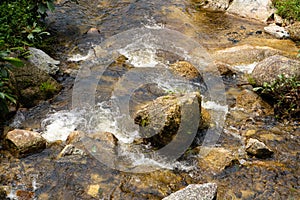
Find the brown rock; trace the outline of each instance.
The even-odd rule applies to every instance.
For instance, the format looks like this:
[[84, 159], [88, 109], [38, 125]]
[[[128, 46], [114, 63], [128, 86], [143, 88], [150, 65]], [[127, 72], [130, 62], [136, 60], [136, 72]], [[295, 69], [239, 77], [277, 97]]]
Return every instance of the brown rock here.
[[170, 64], [170, 69], [175, 73], [190, 80], [194, 79], [199, 78], [200, 74], [197, 70], [193, 65], [186, 61], [179, 61], [175, 63], [171, 65]]
[[224, 148], [220, 148], [212, 147], [213, 148], [207, 147], [201, 147], [200, 151], [203, 156], [198, 159], [198, 164], [201, 169], [208, 169], [213, 172], [216, 173], [218, 173], [225, 169], [226, 167], [231, 165], [233, 161], [237, 160], [236, 156], [234, 156], [233, 152]]
[[[198, 92], [194, 92], [179, 96], [173, 95], [163, 96], [158, 98], [153, 101], [142, 106], [140, 110], [138, 110], [134, 116], [135, 123], [140, 126], [141, 138], [147, 138], [143, 140], [146, 142], [150, 142], [152, 146], [159, 147], [163, 146], [169, 143], [177, 132], [179, 127], [182, 122], [182, 114], [183, 114], [181, 110], [183, 106], [187, 106], [187, 110], [189, 110], [189, 106], [195, 105], [195, 103], [198, 103], [199, 109], [198, 117], [199, 123], [195, 126], [205, 126], [201, 118], [201, 97]], [[189, 120], [186, 120], [190, 122], [194, 121], [197, 117], [195, 113], [191, 111], [183, 111], [188, 113]], [[206, 114], [206, 119], [210, 118]], [[196, 124], [191, 124], [192, 127]]]
[[32, 153], [36, 153], [41, 151], [46, 148], [46, 141], [40, 134], [36, 132], [18, 129], [15, 129], [15, 130], [8, 132], [5, 139], [6, 145], [9, 150], [14, 154], [19, 157], [22, 157]]
[[259, 115], [273, 115], [274, 113], [272, 106], [270, 106], [267, 102], [263, 101], [263, 100], [259, 95], [254, 92], [250, 90], [244, 89], [236, 98], [236, 107], [241, 108], [246, 112], [249, 113], [255, 113]]
[[256, 65], [252, 73], [252, 76], [254, 80], [256, 85], [261, 86], [266, 82], [266, 83], [270, 83], [274, 81], [278, 78], [279, 75], [283, 74], [287, 77], [289, 77], [295, 75], [298, 79], [300, 76], [300, 62], [296, 60], [293, 60], [283, 56], [278, 55], [274, 55], [265, 59]]

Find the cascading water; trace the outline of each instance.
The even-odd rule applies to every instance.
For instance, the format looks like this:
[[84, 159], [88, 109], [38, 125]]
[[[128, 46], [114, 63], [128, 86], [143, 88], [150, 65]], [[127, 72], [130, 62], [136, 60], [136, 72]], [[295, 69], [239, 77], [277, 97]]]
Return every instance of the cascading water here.
[[[200, 91], [202, 95], [202, 105], [208, 109], [216, 126], [217, 127], [207, 130], [208, 135], [207, 140], [204, 140], [203, 145], [213, 145], [219, 137], [227, 111], [224, 87], [222, 87], [222, 81], [207, 52], [198, 43], [176, 31], [168, 29], [156, 24], [151, 19], [151, 25], [146, 25], [141, 28], [132, 29], [116, 35], [106, 40], [94, 48], [97, 58], [91, 59], [82, 64], [73, 89], [73, 110], [69, 111], [61, 111], [53, 114], [43, 121], [44, 133], [45, 138], [51, 141], [59, 139], [65, 140], [70, 132], [76, 129], [84, 132], [88, 135], [95, 132], [112, 132], [118, 140], [118, 151], [115, 155], [105, 154], [101, 146], [96, 152], [92, 140], [87, 137], [84, 143], [87, 150], [98, 160], [107, 160], [108, 156], [111, 160], [109, 166], [123, 171], [144, 172], [163, 167], [169, 168], [179, 164], [174, 161], [189, 147], [195, 135], [192, 136], [188, 144], [182, 144], [183, 148], [181, 154], [176, 155], [172, 155], [168, 147], [150, 153], [144, 154], [140, 146], [131, 144], [134, 140], [141, 137], [139, 130], [139, 126], [135, 124], [129, 113], [130, 109], [129, 103], [134, 92], [144, 85], [149, 83], [154, 84], [167, 93], [171, 91], [173, 93], [188, 93], [196, 91]], [[96, 90], [99, 80], [108, 66], [113, 62], [113, 57], [123, 55], [128, 59], [127, 63], [135, 67], [126, 73], [115, 83], [111, 97], [109, 101], [101, 102], [96, 102]], [[183, 77], [170, 72], [167, 58], [162, 59], [157, 56], [158, 51], [172, 52], [171, 53], [188, 61], [193, 64], [198, 72], [202, 75], [203, 83], [189, 81]], [[183, 123], [178, 131], [186, 134], [187, 130], [186, 125]], [[196, 125], [193, 131], [196, 134], [198, 128]], [[195, 118], [194, 124], [198, 124], [197, 119]], [[214, 107], [210, 107], [213, 101]]]

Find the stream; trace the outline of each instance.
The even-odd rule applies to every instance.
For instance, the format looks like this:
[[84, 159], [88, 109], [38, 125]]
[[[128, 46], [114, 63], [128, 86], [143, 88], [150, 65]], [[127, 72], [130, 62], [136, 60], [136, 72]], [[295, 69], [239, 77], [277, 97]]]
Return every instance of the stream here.
[[[221, 76], [215, 63], [215, 52], [240, 45], [256, 45], [270, 47], [281, 51], [283, 55], [294, 56], [295, 44], [289, 40], [277, 40], [263, 32], [264, 24], [220, 12], [202, 10], [194, 0], [94, 0], [80, 0], [78, 4], [64, 0], [59, 0], [55, 12], [49, 14], [46, 22], [53, 35], [59, 39], [52, 47], [56, 52], [51, 56], [60, 61], [62, 74], [59, 79], [63, 86], [62, 91], [52, 99], [28, 110], [19, 110], [10, 123], [10, 127], [33, 130], [39, 132], [50, 142], [46, 149], [41, 152], [19, 159], [14, 157], [0, 146], [0, 185], [4, 186], [9, 193], [9, 199], [59, 199], [161, 199], [191, 184], [199, 184], [211, 182], [218, 184], [217, 200], [244, 199], [286, 199], [295, 200], [300, 198], [300, 128], [297, 122], [288, 123], [276, 121], [273, 115], [261, 115], [238, 107], [236, 101], [243, 89], [251, 87], [245, 83], [243, 73], [252, 69], [256, 62], [237, 63], [234, 67], [239, 71]], [[140, 127], [132, 122], [132, 117], [139, 105], [152, 101], [167, 94], [183, 94], [197, 92], [201, 94], [201, 106], [209, 113], [211, 120], [209, 128], [202, 130], [189, 126], [200, 122], [183, 120], [177, 134], [192, 132], [190, 141], [175, 139], [169, 143], [176, 145], [158, 149], [143, 145], [134, 144], [140, 137]], [[92, 138], [93, 134], [101, 132], [111, 132], [117, 139], [117, 153], [111, 153], [111, 149], [98, 145], [89, 137], [79, 142], [73, 142], [78, 151], [62, 157], [61, 152], [66, 145], [64, 141], [68, 138], [69, 132], [83, 132]], [[262, 159], [245, 155], [245, 139], [251, 137], [259, 139], [272, 149], [275, 155]], [[202, 77], [191, 81], [170, 72], [169, 67], [178, 60], [189, 61]], [[232, 154], [229, 163], [226, 156], [211, 153], [216, 147]], [[186, 110], [191, 116], [197, 115], [190, 110]]]

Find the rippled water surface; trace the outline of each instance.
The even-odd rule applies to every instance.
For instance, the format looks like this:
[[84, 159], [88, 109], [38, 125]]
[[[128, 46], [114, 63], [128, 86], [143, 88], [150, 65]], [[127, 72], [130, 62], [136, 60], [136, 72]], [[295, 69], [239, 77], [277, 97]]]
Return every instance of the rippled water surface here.
[[[110, 168], [100, 162], [89, 153], [82, 155], [58, 156], [65, 144], [56, 141], [42, 152], [18, 160], [3, 150], [0, 150], [0, 184], [6, 186], [10, 192], [11, 199], [21, 196], [26, 199], [160, 199], [192, 183], [216, 182], [218, 186], [218, 199], [298, 199], [300, 186], [299, 157], [299, 150], [300, 134], [298, 125], [285, 125], [275, 122], [271, 119], [257, 118], [252, 118], [243, 124], [229, 119], [224, 123], [225, 127], [216, 145], [238, 152], [245, 143], [236, 136], [236, 129], [244, 130], [251, 129], [263, 130], [258, 135], [261, 140], [265, 140], [275, 153], [273, 157], [265, 160], [250, 158], [242, 165], [233, 163], [220, 173], [214, 173], [205, 167], [196, 164], [197, 154], [190, 149], [179, 159], [172, 163], [162, 161], [158, 163], [154, 160], [142, 157], [131, 157], [139, 164], [144, 164], [145, 167], [156, 166], [159, 170], [149, 173], [132, 173], [122, 172]], [[144, 67], [143, 62], [147, 63], [147, 67], [155, 67], [159, 63], [161, 68], [167, 65], [165, 61], [171, 62], [179, 56], [184, 57], [189, 54], [173, 55], [175, 52], [154, 52], [150, 50], [140, 52], [136, 49], [118, 49], [119, 53], [126, 56], [129, 60], [126, 65], [120, 61], [115, 62], [108, 67], [99, 81], [96, 85], [96, 108], [92, 112], [84, 109], [72, 109], [72, 89], [78, 68], [88, 66], [93, 70], [97, 70], [101, 62], [91, 60], [79, 62], [66, 61], [76, 54], [88, 55], [88, 51], [115, 35], [136, 28], [150, 28], [155, 29], [165, 28], [177, 31], [199, 43], [203, 51], [208, 55], [215, 50], [262, 39], [271, 37], [260, 33], [263, 28], [263, 24], [242, 19], [219, 12], [210, 12], [199, 9], [196, 1], [162, 0], [104, 0], [100, 1], [82, 0], [77, 4], [60, 0], [54, 13], [50, 13], [47, 22], [53, 34], [59, 38], [59, 42], [53, 46], [57, 51], [53, 56], [61, 60], [63, 70], [72, 69], [72, 73], [64, 79], [63, 83], [65, 87], [62, 92], [49, 103], [45, 103], [27, 112], [21, 112], [14, 122], [16, 127], [27, 128], [43, 132], [47, 140], [56, 140], [56, 133], [62, 134], [65, 140], [68, 132], [88, 126], [111, 132], [120, 132], [118, 138], [122, 140], [121, 130], [117, 130], [117, 122], [114, 118], [117, 112], [113, 113], [110, 109], [109, 100], [116, 90], [122, 93], [122, 88], [115, 89], [117, 82], [127, 73], [131, 70], [131, 65], [135, 67]], [[157, 72], [155, 79], [159, 89], [151, 85], [147, 85], [136, 90], [131, 101], [132, 105], [148, 101], [169, 92], [176, 92], [200, 90], [204, 95], [207, 90], [207, 85], [189, 85], [165, 81], [164, 78], [175, 78], [169, 74], [162, 74], [162, 70]], [[223, 105], [213, 99], [207, 99], [202, 103], [205, 108], [221, 112], [225, 115], [230, 105]], [[235, 86], [235, 81], [230, 77], [228, 83], [224, 76], [226, 90]], [[89, 33], [90, 28], [95, 28], [100, 31]], [[216, 90], [221, 88], [216, 84], [212, 88]], [[147, 73], [147, 69], [139, 68], [143, 73]], [[114, 43], [123, 43], [116, 38]], [[161, 38], [169, 38], [163, 34]], [[273, 141], [267, 138], [273, 136]]]

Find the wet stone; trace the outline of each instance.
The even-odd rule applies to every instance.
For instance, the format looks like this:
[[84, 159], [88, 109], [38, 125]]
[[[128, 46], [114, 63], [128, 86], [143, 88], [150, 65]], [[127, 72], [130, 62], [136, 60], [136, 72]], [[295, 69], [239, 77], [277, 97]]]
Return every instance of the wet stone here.
[[247, 143], [246, 148], [246, 152], [249, 154], [254, 156], [258, 158], [265, 158], [270, 157], [273, 153], [273, 151], [268, 148], [264, 143], [256, 139], [250, 138]]
[[8, 132], [6, 137], [5, 140], [7, 148], [15, 155], [18, 157], [23, 157], [29, 154], [36, 153], [41, 151], [46, 148], [46, 141], [40, 134], [36, 132], [18, 129], [15, 129], [15, 130]]
[[217, 190], [217, 185], [214, 183], [207, 183], [203, 184], [191, 184], [189, 185], [185, 188], [174, 193], [173, 193], [167, 197], [166, 197], [162, 200], [212, 200], [216, 198]]

